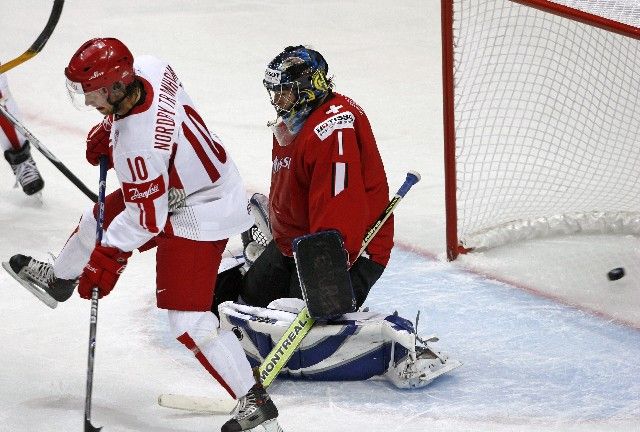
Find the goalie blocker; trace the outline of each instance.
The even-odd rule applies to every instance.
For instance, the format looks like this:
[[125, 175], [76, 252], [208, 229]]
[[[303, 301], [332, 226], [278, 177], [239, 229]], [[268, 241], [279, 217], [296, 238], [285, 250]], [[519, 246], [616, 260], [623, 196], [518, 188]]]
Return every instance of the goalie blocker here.
[[292, 319], [287, 329], [283, 331], [278, 340], [272, 347], [259, 366], [257, 372], [263, 385], [267, 388], [288, 361], [317, 319], [327, 320], [355, 310], [356, 303], [348, 271], [347, 253], [344, 249], [342, 239], [338, 231], [325, 231], [295, 238], [293, 242], [294, 258], [301, 290], [306, 306], [297, 311], [297, 316]]
[[310, 316], [315, 319], [329, 319], [341, 316], [346, 313], [356, 311], [356, 302], [348, 270], [347, 254], [344, 248], [342, 238], [337, 231], [331, 230], [308, 235], [296, 238], [293, 242], [293, 253], [302, 293]]

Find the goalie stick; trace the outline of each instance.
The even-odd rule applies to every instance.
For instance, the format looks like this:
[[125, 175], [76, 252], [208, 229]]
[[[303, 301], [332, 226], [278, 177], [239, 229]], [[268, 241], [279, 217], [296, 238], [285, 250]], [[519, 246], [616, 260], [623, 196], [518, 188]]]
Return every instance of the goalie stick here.
[[59, 20], [63, 8], [64, 0], [54, 0], [52, 9], [48, 20], [43, 30], [38, 37], [35, 42], [31, 45], [29, 49], [19, 56], [5, 63], [0, 65], [0, 74], [10, 70], [33, 57], [42, 50], [55, 28]]
[[[288, 361], [293, 353], [308, 333], [315, 321], [310, 315], [306, 305], [298, 314], [289, 327], [258, 368], [259, 377], [264, 387], [268, 387]], [[235, 407], [235, 401], [225, 402], [219, 405], [213, 400], [205, 398], [171, 394], [161, 394], [158, 399], [159, 405], [164, 407], [183, 410], [203, 412], [206, 406], [206, 412], [216, 414], [228, 414], [232, 402]], [[410, 189], [414, 185], [420, 180], [420, 174], [414, 171], [409, 171], [404, 182], [378, 218], [364, 236], [363, 243], [357, 257], [352, 261], [354, 262], [358, 259], [392, 213], [402, 199]]]
[[37, 149], [66, 177], [76, 186], [89, 198], [94, 202], [98, 201], [97, 195], [93, 192], [79, 179], [58, 159], [13, 115], [9, 112], [4, 105], [0, 104], [0, 113], [10, 121], [29, 141]]

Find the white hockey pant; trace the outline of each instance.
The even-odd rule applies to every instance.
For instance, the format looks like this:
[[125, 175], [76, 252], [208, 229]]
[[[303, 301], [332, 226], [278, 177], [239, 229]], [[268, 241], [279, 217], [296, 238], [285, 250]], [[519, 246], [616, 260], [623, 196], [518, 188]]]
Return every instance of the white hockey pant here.
[[77, 228], [68, 240], [54, 262], [54, 273], [57, 278], [72, 280], [79, 277], [88, 261], [96, 243], [96, 226], [97, 222], [93, 214], [93, 206], [89, 206], [85, 211], [81, 218]]
[[256, 382], [249, 363], [238, 339], [231, 331], [219, 329], [219, 321], [212, 312], [194, 312], [169, 310], [168, 315], [171, 331], [175, 338], [192, 351], [197, 359], [214, 378], [228, 391], [231, 396], [237, 399], [245, 395]]

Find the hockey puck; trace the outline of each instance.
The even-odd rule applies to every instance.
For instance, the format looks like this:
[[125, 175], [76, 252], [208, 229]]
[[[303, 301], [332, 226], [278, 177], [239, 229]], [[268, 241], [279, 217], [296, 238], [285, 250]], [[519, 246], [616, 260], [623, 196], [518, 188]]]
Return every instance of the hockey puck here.
[[624, 268], [620, 267], [619, 268], [615, 268], [611, 270], [607, 273], [607, 276], [610, 281], [613, 281], [621, 279], [625, 274]]

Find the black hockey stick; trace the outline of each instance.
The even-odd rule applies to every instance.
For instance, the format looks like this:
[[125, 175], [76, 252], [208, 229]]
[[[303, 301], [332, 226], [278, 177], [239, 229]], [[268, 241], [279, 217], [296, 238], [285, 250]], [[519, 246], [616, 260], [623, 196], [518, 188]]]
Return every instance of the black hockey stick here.
[[[298, 347], [315, 322], [309, 313], [308, 307], [305, 306], [298, 314], [292, 323], [262, 362], [258, 370], [261, 381], [264, 386], [268, 387], [288, 361], [297, 347]], [[420, 174], [414, 171], [407, 172], [405, 181], [374, 223], [365, 234], [361, 248], [357, 256], [353, 261], [354, 263], [362, 254], [368, 245], [378, 232], [390, 216], [401, 200], [414, 184], [415, 185], [420, 179]]]
[[[92, 393], [96, 338], [98, 315], [98, 305], [99, 289], [96, 285], [92, 290], [88, 352], [88, 360], [86, 384], [85, 413], [84, 432], [98, 432], [101, 428], [94, 427], [91, 423], [91, 411]], [[96, 244], [99, 245], [102, 239], [105, 207], [105, 200], [106, 180], [108, 168], [108, 157], [103, 154], [100, 158], [99, 200], [98, 201], [98, 216], [96, 232]]]
[[0, 74], [5, 72], [17, 66], [33, 57], [42, 50], [57, 25], [59, 19], [63, 8], [64, 0], [54, 0], [52, 9], [48, 20], [45, 27], [36, 40], [29, 49], [19, 56], [1, 65], [0, 66]]
[[54, 166], [89, 198], [94, 202], [98, 201], [97, 195], [93, 192], [60, 161], [14, 116], [8, 111], [4, 105], [0, 104], [0, 114], [7, 118], [29, 141], [31, 145], [38, 149]]

